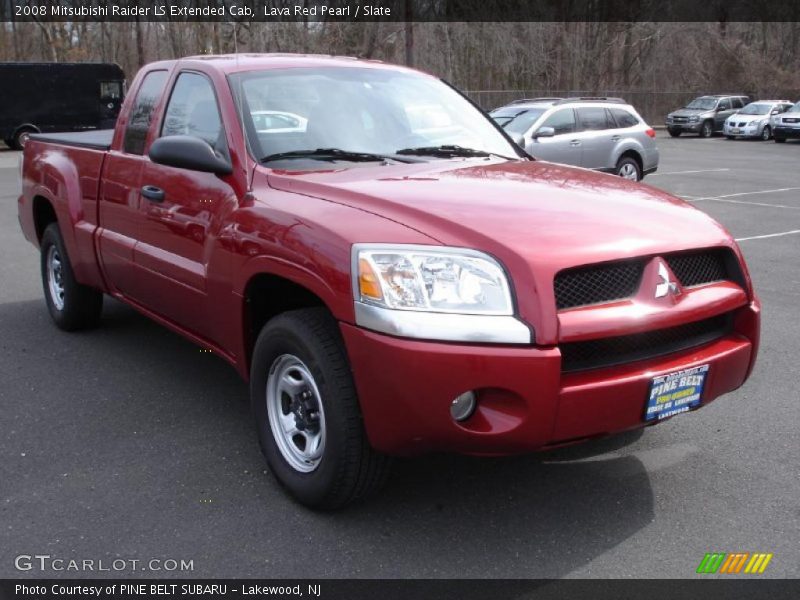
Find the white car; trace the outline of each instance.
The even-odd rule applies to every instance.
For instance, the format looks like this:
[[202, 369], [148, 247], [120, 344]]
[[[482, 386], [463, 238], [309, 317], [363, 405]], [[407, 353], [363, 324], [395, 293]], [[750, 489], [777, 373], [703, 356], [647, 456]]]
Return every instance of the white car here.
[[783, 113], [793, 106], [793, 102], [786, 100], [759, 100], [748, 104], [742, 109], [727, 118], [724, 124], [723, 133], [729, 139], [742, 138], [759, 138], [765, 141], [771, 139], [774, 128], [772, 118]]

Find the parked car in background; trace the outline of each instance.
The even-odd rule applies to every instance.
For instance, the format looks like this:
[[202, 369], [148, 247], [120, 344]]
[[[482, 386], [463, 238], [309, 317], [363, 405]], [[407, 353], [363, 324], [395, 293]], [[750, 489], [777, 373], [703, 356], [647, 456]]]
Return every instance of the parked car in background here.
[[666, 117], [665, 124], [669, 133], [673, 137], [677, 137], [684, 133], [696, 133], [703, 137], [709, 138], [716, 132], [722, 132], [725, 120], [735, 112], [741, 109], [751, 101], [747, 95], [706, 95], [694, 99], [683, 108], [670, 113]]
[[774, 117], [775, 120], [773, 128], [773, 138], [776, 143], [782, 143], [791, 138], [800, 138], [800, 100], [785, 112]]
[[723, 131], [728, 139], [734, 139], [739, 137], [750, 138], [759, 138], [765, 141], [771, 139], [773, 128], [771, 122], [771, 118], [783, 113], [794, 105], [789, 100], [760, 100], [748, 104], [741, 110], [728, 117], [725, 122]]
[[108, 63], [0, 63], [0, 137], [10, 148], [21, 149], [31, 133], [64, 132], [113, 128], [125, 93], [125, 76], [119, 65]]
[[657, 170], [659, 157], [655, 139], [655, 131], [647, 125], [633, 107], [620, 98], [540, 98], [524, 101], [518, 101], [490, 112], [490, 116], [532, 156], [544, 160], [588, 168], [614, 174], [636, 181]]

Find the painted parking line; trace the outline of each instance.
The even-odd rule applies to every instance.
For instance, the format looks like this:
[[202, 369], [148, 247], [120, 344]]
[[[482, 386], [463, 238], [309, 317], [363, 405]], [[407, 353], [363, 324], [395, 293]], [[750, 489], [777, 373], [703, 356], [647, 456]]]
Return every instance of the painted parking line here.
[[701, 173], [724, 172], [731, 170], [728, 168], [717, 168], [715, 169], [693, 170], [678, 171], [672, 172], [658, 172], [650, 174], [649, 177], [668, 175], [693, 174]]
[[787, 188], [782, 188], [767, 190], [763, 190], [748, 192], [742, 192], [724, 195], [709, 197], [687, 198], [690, 202], [709, 201], [722, 202], [726, 203], [759, 206], [774, 208], [780, 208], [796, 210], [800, 210], [800, 206], [778, 204], [740, 200], [736, 200], [733, 198], [751, 195], [756, 195], [787, 192], [800, 190], [800, 187], [791, 187]]
[[800, 230], [792, 230], [790, 231], [782, 232], [778, 233], [747, 237], [740, 238], [736, 238], [736, 241], [739, 242], [753, 240], [780, 237], [789, 235], [800, 234]]

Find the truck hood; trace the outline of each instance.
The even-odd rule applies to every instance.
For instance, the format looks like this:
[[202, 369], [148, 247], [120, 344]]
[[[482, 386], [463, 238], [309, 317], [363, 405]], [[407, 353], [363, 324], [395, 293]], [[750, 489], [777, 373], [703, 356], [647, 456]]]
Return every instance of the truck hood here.
[[713, 111], [705, 109], [691, 109], [683, 108], [670, 113], [668, 116], [676, 117], [675, 116], [682, 117], [701, 116], [699, 115], [711, 114]]
[[470, 247], [500, 255], [514, 254], [539, 264], [560, 268], [633, 256], [726, 243], [730, 235], [708, 216], [678, 198], [646, 185], [630, 182], [615, 176], [539, 161], [456, 160], [397, 166], [366, 167], [320, 172], [269, 172], [268, 180], [271, 187], [337, 202], [402, 223], [444, 244]]
[[[266, 172], [270, 187], [339, 203], [401, 223], [445, 245], [472, 248], [494, 255], [506, 266], [517, 289], [521, 309], [534, 321], [549, 315], [555, 323], [553, 277], [562, 268], [638, 256], [654, 255], [691, 248], [733, 244], [728, 233], [710, 217], [675, 197], [651, 187], [593, 171], [540, 161], [439, 160], [413, 165], [372, 166], [321, 172]], [[526, 290], [524, 300], [518, 290]]]

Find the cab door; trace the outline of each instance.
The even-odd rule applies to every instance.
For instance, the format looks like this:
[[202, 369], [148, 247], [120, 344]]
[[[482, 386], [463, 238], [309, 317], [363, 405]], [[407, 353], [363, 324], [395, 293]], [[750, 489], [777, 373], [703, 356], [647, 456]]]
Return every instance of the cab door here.
[[[172, 322], [211, 341], [219, 341], [219, 336], [214, 334], [207, 318], [213, 311], [208, 299], [212, 283], [207, 276], [212, 260], [223, 260], [213, 250], [224, 220], [238, 205], [237, 196], [227, 177], [157, 164], [147, 160], [143, 166], [140, 179], [139, 230], [134, 259], [138, 275], [135, 300]], [[204, 74], [185, 70], [177, 76], [164, 113], [160, 136], [185, 135], [197, 137], [207, 142], [221, 155], [229, 156], [226, 136], [212, 82]]]
[[[536, 158], [547, 161], [577, 166], [581, 164], [582, 148], [582, 142], [576, 135], [576, 122], [574, 110], [570, 108], [562, 108], [549, 115], [542, 123], [537, 130], [532, 133], [532, 139], [526, 146], [526, 151]], [[537, 136], [537, 131], [545, 127], [553, 128], [555, 134], [549, 137]]]
[[97, 239], [101, 265], [106, 279], [112, 291], [129, 296], [136, 286], [136, 275], [133, 260], [134, 250], [139, 233], [139, 217], [142, 201], [139, 190], [139, 184], [143, 165], [147, 160], [144, 154], [148, 134], [168, 79], [168, 70], [153, 70], [144, 75], [135, 93], [135, 99], [128, 113], [126, 122], [121, 122], [119, 127], [124, 127], [121, 144], [110, 151], [104, 165], [98, 212], [100, 226]]

